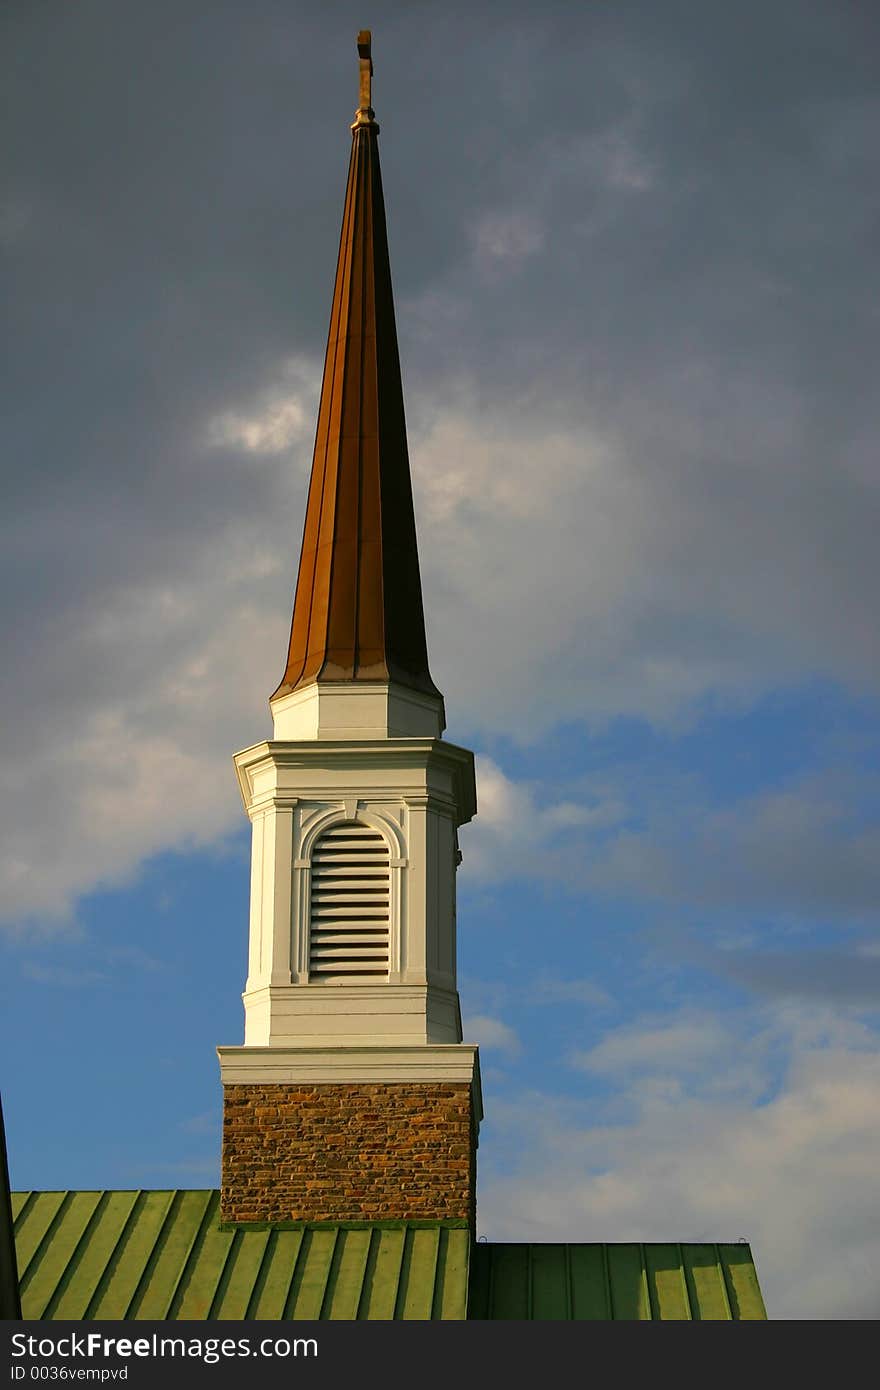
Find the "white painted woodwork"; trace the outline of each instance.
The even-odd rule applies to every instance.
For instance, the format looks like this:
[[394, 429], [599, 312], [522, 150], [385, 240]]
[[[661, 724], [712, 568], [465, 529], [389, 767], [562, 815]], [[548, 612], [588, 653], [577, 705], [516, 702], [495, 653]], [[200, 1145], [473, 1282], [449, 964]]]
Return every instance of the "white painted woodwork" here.
[[[434, 737], [357, 738], [348, 736], [272, 740], [245, 750], [234, 758], [243, 800], [254, 827], [248, 976], [244, 994], [246, 1047], [290, 1047], [460, 1044], [462, 1038], [456, 976], [455, 880], [458, 857], [457, 828], [476, 812], [472, 753]], [[335, 888], [336, 878], [367, 887]], [[346, 861], [346, 843], [355, 847]]]
[[442, 697], [423, 694], [389, 682], [348, 681], [335, 683], [314, 683], [271, 701], [275, 739], [294, 741], [318, 739], [374, 739], [400, 737], [440, 737], [445, 727], [445, 715]]

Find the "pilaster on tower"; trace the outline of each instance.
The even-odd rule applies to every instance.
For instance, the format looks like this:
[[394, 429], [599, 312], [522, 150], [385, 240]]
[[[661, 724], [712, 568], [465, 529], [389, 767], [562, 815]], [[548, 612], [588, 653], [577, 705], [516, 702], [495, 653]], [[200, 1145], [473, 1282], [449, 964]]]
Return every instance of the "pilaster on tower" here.
[[223, 1213], [227, 1220], [474, 1218], [474, 1150], [481, 1110], [477, 1048], [463, 1042], [457, 989], [455, 885], [459, 828], [476, 814], [473, 755], [442, 740], [445, 707], [429, 671], [375, 117], [371, 103], [372, 54], [369, 30], [359, 34], [360, 102], [355, 118], [326, 357], [286, 667], [270, 702], [275, 737], [235, 755], [239, 786], [253, 829], [249, 955], [245, 993], [245, 1045], [218, 1049], [224, 1090]]

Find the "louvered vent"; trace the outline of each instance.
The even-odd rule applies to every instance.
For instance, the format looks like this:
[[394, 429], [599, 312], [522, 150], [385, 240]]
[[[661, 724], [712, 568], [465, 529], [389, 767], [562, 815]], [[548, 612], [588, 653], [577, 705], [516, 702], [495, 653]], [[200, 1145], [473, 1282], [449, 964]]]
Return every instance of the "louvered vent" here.
[[351, 822], [331, 827], [320, 836], [314, 847], [311, 864], [310, 952], [309, 964], [310, 978], [319, 981], [348, 980], [388, 975], [389, 965], [390, 893], [390, 866], [388, 845], [380, 833], [366, 825]]

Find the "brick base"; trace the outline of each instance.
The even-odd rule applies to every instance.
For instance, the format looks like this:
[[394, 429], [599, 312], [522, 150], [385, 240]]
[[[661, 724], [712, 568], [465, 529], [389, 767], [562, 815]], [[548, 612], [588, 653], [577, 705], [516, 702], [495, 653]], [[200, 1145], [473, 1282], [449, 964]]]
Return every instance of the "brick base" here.
[[224, 1087], [221, 1220], [236, 1222], [269, 1222], [306, 1220], [467, 1219], [473, 1228], [475, 1213], [475, 1160], [476, 1132], [469, 1085], [455, 1082], [338, 1084], [232, 1084]]

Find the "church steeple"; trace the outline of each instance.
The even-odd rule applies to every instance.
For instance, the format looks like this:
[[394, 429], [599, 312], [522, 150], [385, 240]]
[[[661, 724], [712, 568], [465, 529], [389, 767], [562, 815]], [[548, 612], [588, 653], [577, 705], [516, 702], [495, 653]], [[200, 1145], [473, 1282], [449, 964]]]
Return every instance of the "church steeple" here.
[[364, 682], [389, 683], [440, 701], [429, 670], [377, 135], [379, 130], [371, 104], [371, 32], [362, 30], [357, 39], [360, 58], [360, 102], [352, 127], [352, 145], [313, 460], [287, 664], [271, 703], [315, 683]]
[[351, 161], [288, 665], [271, 702], [275, 737], [235, 755], [243, 802], [253, 825], [251, 900], [244, 1046], [219, 1048], [224, 1095], [222, 1219], [240, 1221], [465, 1219], [473, 1223], [476, 1137], [481, 1113], [478, 1051], [462, 1038], [456, 967], [456, 878], [459, 828], [476, 814], [473, 754], [443, 740], [443, 701], [429, 675], [374, 114], [372, 109], [370, 34], [360, 33], [361, 97], [354, 123]]

